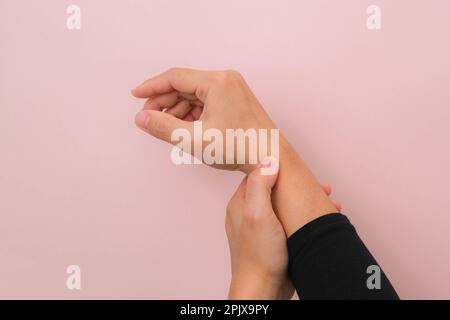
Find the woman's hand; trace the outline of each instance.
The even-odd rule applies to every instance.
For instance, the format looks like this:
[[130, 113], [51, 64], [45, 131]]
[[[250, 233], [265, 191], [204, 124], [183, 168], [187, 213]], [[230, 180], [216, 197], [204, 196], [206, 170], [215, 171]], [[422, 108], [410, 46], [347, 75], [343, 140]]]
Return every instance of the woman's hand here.
[[278, 162], [270, 157], [264, 160], [261, 167], [271, 167], [275, 175], [262, 175], [260, 167], [250, 173], [242, 182], [228, 204], [226, 218], [226, 231], [229, 243], [232, 269], [232, 278], [229, 295], [229, 299], [290, 299], [295, 291], [287, 275], [288, 257], [285, 232], [273, 210], [271, 200], [271, 192], [276, 182], [278, 173]]
[[[153, 136], [173, 144], [178, 144], [172, 140], [172, 132], [177, 129], [186, 129], [195, 140], [194, 127], [194, 120], [201, 120], [204, 130], [212, 128], [220, 130], [223, 136], [226, 129], [258, 130], [263, 129], [270, 130], [276, 128], [274, 124], [239, 73], [234, 71], [203, 71], [177, 68], [173, 68], [146, 81], [133, 90], [134, 96], [148, 99], [143, 108], [136, 116], [136, 125]], [[279, 155], [280, 169], [277, 186], [274, 190], [273, 199], [273, 205], [288, 237], [307, 223], [323, 215], [335, 212], [335, 207], [298, 154], [281, 133], [279, 139]], [[229, 157], [234, 159], [234, 164], [212, 165], [217, 168], [231, 170], [240, 170], [248, 174], [255, 169], [256, 165], [250, 164], [248, 160], [250, 155], [246, 150], [238, 150], [231, 155], [227, 154], [227, 150], [217, 150], [217, 156], [225, 161]], [[238, 154], [245, 157], [245, 164], [239, 164], [236, 158]], [[267, 154], [273, 154], [271, 144], [267, 150]], [[202, 141], [203, 150], [207, 144]], [[191, 146], [190, 151], [194, 150]]]
[[[271, 198], [271, 193], [278, 177], [278, 160], [268, 157], [262, 163], [260, 167], [249, 174], [240, 185], [228, 204], [225, 224], [230, 250], [232, 273], [232, 278], [229, 295], [229, 299], [290, 299], [295, 292], [287, 273], [288, 264], [287, 239], [285, 232], [272, 207]], [[261, 168], [268, 168], [269, 166], [274, 175], [261, 175]], [[332, 188], [328, 185], [321, 186], [326, 194], [330, 195]], [[335, 202], [336, 209], [341, 210], [341, 205]]]
[[[214, 128], [222, 132], [224, 138], [226, 129], [265, 129], [269, 130], [275, 128], [275, 126], [247, 85], [243, 77], [236, 71], [203, 71], [177, 68], [173, 68], [144, 82], [132, 91], [135, 97], [148, 99], [143, 108], [137, 115], [135, 122], [141, 129], [154, 136], [170, 143], [174, 143], [171, 139], [172, 132], [176, 129], [187, 129], [194, 138], [193, 121], [198, 120], [202, 121], [203, 130]], [[233, 163], [221, 164], [212, 166], [222, 169], [239, 170], [248, 173], [256, 166], [249, 164], [247, 150], [236, 150]], [[239, 152], [245, 156], [245, 164], [239, 164], [236, 159]], [[226, 150], [220, 156], [226, 163]], [[203, 149], [207, 146], [203, 142]]]

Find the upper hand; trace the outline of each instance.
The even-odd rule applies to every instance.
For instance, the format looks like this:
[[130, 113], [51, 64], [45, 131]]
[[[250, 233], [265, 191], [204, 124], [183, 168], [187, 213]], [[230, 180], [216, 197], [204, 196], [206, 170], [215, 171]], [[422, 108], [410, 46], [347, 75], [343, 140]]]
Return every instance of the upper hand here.
[[[137, 115], [135, 120], [138, 127], [155, 137], [171, 143], [171, 134], [176, 129], [182, 128], [188, 130], [194, 138], [193, 121], [200, 120], [203, 126], [203, 130], [214, 128], [220, 130], [225, 138], [225, 129], [273, 129], [275, 126], [242, 77], [237, 71], [202, 71], [189, 69], [173, 68], [144, 82], [132, 91], [134, 96], [148, 99], [143, 108]], [[234, 164], [223, 164], [213, 166], [223, 169], [232, 170], [240, 170], [248, 173], [256, 166], [248, 164], [247, 154], [245, 164], [238, 164], [236, 160], [237, 154], [235, 154]], [[226, 150], [222, 150], [221, 156], [225, 163]]]

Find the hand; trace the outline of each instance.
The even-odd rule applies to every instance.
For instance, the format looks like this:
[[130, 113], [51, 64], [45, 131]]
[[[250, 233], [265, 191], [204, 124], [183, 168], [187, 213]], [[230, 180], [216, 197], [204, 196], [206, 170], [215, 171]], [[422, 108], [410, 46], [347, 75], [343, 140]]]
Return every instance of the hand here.
[[[214, 128], [220, 130], [225, 138], [225, 129], [274, 129], [275, 126], [247, 85], [242, 76], [236, 71], [202, 71], [187, 69], [173, 68], [144, 82], [132, 91], [134, 96], [148, 99], [143, 108], [137, 115], [135, 121], [138, 127], [155, 137], [171, 143], [171, 134], [176, 129], [182, 128], [188, 130], [194, 138], [193, 121], [200, 120], [203, 126], [203, 130]], [[240, 170], [248, 174], [256, 165], [249, 165], [248, 154], [243, 155], [246, 157], [245, 164], [237, 164], [237, 152], [235, 152], [233, 164], [212, 165], [221, 169]], [[225, 163], [226, 157], [226, 150], [222, 150], [221, 157]]]
[[[248, 175], [240, 185], [228, 204], [225, 227], [229, 243], [231, 260], [232, 276], [229, 295], [229, 299], [290, 299], [295, 292], [287, 273], [288, 264], [287, 239], [285, 232], [272, 207], [271, 198], [271, 192], [276, 182], [278, 173], [278, 162], [268, 157], [263, 162], [261, 167], [272, 167], [274, 175], [262, 175], [259, 168]], [[328, 184], [321, 186], [327, 195], [331, 195], [331, 188]], [[335, 202], [338, 212], [341, 208], [341, 204]]]
[[[227, 129], [274, 129], [275, 126], [253, 94], [240, 74], [234, 71], [203, 71], [175, 68], [167, 71], [146, 81], [133, 90], [133, 94], [137, 97], [147, 99], [142, 111], [137, 114], [136, 123], [141, 129], [154, 136], [165, 141], [175, 144], [170, 137], [175, 129], [185, 129], [195, 138], [193, 131], [194, 121], [201, 120], [205, 131], [210, 128], [218, 129], [223, 133]], [[273, 203], [275, 209], [287, 235], [290, 235], [307, 223], [321, 216], [335, 211], [333, 204], [326, 195], [320, 185], [301, 158], [285, 138], [280, 133], [279, 146], [280, 171], [277, 186], [274, 190]], [[247, 159], [249, 155], [246, 151], [238, 150], [247, 158], [244, 165], [237, 164], [236, 153], [234, 151], [234, 164], [218, 165], [212, 165], [220, 169], [235, 170], [241, 170], [247, 174], [255, 169], [256, 165], [250, 165]], [[228, 158], [229, 154], [224, 150], [217, 155], [222, 159]], [[271, 154], [271, 148], [266, 151]]]
[[278, 173], [278, 162], [268, 158], [262, 162], [262, 167], [273, 167], [275, 175], [261, 175], [261, 169], [256, 169], [247, 176], [240, 185], [228, 204], [225, 227], [229, 243], [231, 260], [232, 278], [229, 295], [229, 299], [290, 299], [295, 291], [287, 274], [288, 257], [285, 232], [273, 210], [271, 200], [271, 192], [276, 182]]

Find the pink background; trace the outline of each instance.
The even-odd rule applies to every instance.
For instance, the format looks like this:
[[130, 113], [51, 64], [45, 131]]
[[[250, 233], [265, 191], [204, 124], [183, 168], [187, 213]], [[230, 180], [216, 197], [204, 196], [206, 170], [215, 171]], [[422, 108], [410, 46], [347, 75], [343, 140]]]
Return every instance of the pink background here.
[[[170, 147], [145, 135], [134, 126], [133, 118], [142, 103], [132, 98], [129, 90], [146, 78], [173, 66], [213, 69], [231, 68], [240, 70], [273, 118], [309, 164], [320, 180], [331, 183], [345, 210], [403, 298], [450, 298], [450, 153], [449, 148], [450, 126], [450, 2], [446, 0], [423, 1], [399, 0], [229, 1], [200, 1], [148, 0], [122, 1], [0, 0], [0, 298], [225, 298], [229, 280], [229, 258], [223, 223], [226, 204], [242, 175], [235, 173], [220, 172], [201, 166], [174, 166], [170, 160]], [[366, 27], [366, 7], [374, 3], [382, 8], [382, 31], [369, 31]], [[82, 30], [70, 32], [66, 27], [66, 6], [76, 4], [82, 8]], [[82, 268], [82, 291], [69, 291], [66, 287], [66, 266], [75, 264]]]

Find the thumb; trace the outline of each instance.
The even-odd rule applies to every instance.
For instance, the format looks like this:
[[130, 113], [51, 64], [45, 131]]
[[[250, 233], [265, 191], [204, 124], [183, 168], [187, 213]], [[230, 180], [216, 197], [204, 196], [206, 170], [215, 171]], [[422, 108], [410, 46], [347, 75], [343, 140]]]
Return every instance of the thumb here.
[[248, 208], [255, 214], [266, 212], [268, 207], [272, 213], [271, 192], [276, 183], [279, 169], [279, 161], [275, 158], [270, 156], [265, 158], [257, 169], [250, 173], [247, 179], [246, 194], [246, 201]]
[[136, 115], [135, 120], [136, 125], [143, 130], [147, 132], [153, 136], [157, 138], [167, 142], [172, 143], [171, 138], [173, 131], [177, 129], [184, 129], [188, 130], [192, 137], [193, 131], [193, 126], [192, 122], [184, 121], [169, 114], [164, 112], [153, 110], [142, 110]]

